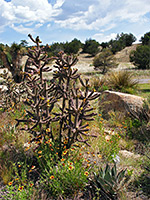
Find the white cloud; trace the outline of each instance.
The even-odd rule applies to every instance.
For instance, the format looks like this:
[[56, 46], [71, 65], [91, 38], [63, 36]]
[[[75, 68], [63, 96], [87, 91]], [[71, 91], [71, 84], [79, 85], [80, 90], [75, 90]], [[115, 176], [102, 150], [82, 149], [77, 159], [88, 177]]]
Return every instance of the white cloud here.
[[35, 23], [33, 22], [28, 22], [30, 23], [26, 23], [25, 25], [30, 27], [31, 26]]
[[97, 0], [97, 2], [95, 1], [89, 5], [87, 10], [81, 10], [78, 12], [72, 12], [72, 14], [65, 19], [59, 19], [55, 22], [59, 24], [60, 24], [61, 27], [69, 28], [79, 30], [81, 29], [94, 30], [109, 29], [109, 27], [116, 23], [126, 20], [130, 23], [133, 23], [146, 20], [145, 18], [145, 14], [149, 12], [150, 12], [150, 1], [148, 0], [126, 0], [122, 1], [118, 0]]
[[[127, 31], [131, 29], [133, 33], [136, 29], [136, 33], [140, 35], [143, 32], [148, 29], [150, 18], [146, 13], [150, 13], [150, 0], [126, 0], [122, 1], [118, 0], [83, 0], [85, 1], [77, 0], [23, 0], [11, 0], [11, 2], [7, 2], [4, 0], [0, 0], [0, 32], [6, 31], [5, 26], [10, 27], [14, 30], [20, 33], [31, 33], [41, 31], [45, 24], [47, 25], [46, 29], [39, 34], [47, 35], [51, 32], [56, 30], [59, 31], [65, 29], [64, 34], [60, 34], [59, 40], [64, 37], [68, 39], [68, 32], [74, 35], [79, 35], [82, 31], [81, 37], [88, 37], [94, 35], [95, 39], [101, 41], [105, 41], [110, 40], [115, 32]], [[112, 35], [109, 34], [113, 31]], [[37, 28], [42, 27], [39, 29]]]
[[102, 32], [105, 32], [110, 30], [116, 27], [118, 25], [116, 23], [112, 23], [104, 29], [99, 30]]
[[109, 35], [105, 35], [102, 33], [98, 33], [96, 34], [91, 37], [100, 43], [103, 42], [107, 42], [111, 40], [111, 39], [115, 39], [117, 35], [117, 33], [112, 33]]
[[34, 33], [33, 29], [31, 28], [27, 28], [22, 25], [16, 26], [13, 24], [12, 23], [11, 28], [18, 32], [22, 34], [26, 34], [27, 35], [29, 33]]
[[[107, 29], [117, 22], [124, 20], [127, 20], [132, 23], [136, 22], [140, 20], [142, 21], [147, 20], [144, 16], [146, 13], [150, 12], [150, 0], [126, 0], [122, 1], [118, 0], [95, 0], [91, 1], [89, 0], [85, 0], [84, 4], [81, 2], [79, 5], [79, 0], [73, 1], [75, 0], [55, 0], [53, 4], [46, 0], [27, 0], [23, 1], [19, 0], [12, 0], [11, 2], [7, 2], [3, 0], [0, 0], [0, 25], [6, 25], [14, 23], [27, 23], [34, 22], [42, 24], [48, 22], [54, 21], [60, 26], [65, 28], [69, 28], [78, 30], [82, 29], [93, 30], [99, 30], [103, 29], [103, 30]], [[59, 18], [55, 19], [55, 17], [59, 16], [64, 9], [63, 18]], [[64, 8], [64, 4], [69, 5]]]
[[35, 28], [39, 28], [44, 25], [41, 23], [39, 23], [35, 25]]
[[[50, 22], [55, 19], [53, 18], [55, 17], [61, 13], [61, 6], [63, 5], [64, 1], [65, 0], [57, 0], [55, 4], [53, 6], [47, 1], [49, 0], [27, 0], [23, 1], [17, 0], [12, 0], [11, 2], [7, 2], [3, 0], [0, 0], [0, 26], [5, 25], [5, 26], [13, 24], [20, 24], [27, 23], [35, 22], [40, 24], [43, 23]], [[37, 28], [38, 25], [37, 24], [35, 28]], [[17, 28], [16, 31], [18, 30]]]
[[57, 0], [55, 4], [54, 5], [55, 10], [56, 8], [60, 8], [63, 4], [65, 1], [66, 0]]
[[137, 22], [144, 19], [145, 17], [144, 15], [148, 13], [149, 11], [150, 13], [150, 1], [144, 0], [135, 0], [137, 1], [133, 0], [132, 1], [130, 0], [126, 0], [124, 6], [118, 10], [116, 10], [114, 17], [116, 17], [120, 18], [120, 22], [122, 20], [127, 20], [132, 23]]

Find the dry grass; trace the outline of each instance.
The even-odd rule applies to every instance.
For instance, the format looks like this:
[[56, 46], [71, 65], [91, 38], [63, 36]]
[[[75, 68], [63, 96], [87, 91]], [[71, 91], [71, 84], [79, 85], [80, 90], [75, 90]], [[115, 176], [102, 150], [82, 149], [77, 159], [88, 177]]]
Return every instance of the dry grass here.
[[108, 85], [114, 89], [121, 90], [130, 89], [128, 88], [132, 89], [135, 89], [138, 83], [138, 81], [133, 78], [134, 76], [134, 74], [125, 70], [120, 70], [122, 71], [116, 71], [110, 72], [107, 76], [107, 81]]

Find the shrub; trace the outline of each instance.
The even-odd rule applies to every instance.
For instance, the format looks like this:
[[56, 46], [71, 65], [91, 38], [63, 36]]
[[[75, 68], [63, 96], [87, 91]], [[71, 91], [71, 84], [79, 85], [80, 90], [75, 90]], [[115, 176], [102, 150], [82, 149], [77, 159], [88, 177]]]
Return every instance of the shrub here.
[[123, 48], [120, 42], [116, 40], [110, 40], [109, 45], [110, 43], [110, 48], [112, 53], [115, 54], [117, 52], [122, 50]]
[[130, 54], [130, 62], [134, 62], [132, 63], [137, 66], [139, 70], [140, 69], [150, 69], [150, 46], [145, 45], [143, 46], [138, 46], [134, 52], [133, 50]]
[[99, 91], [103, 91], [104, 88], [107, 87], [105, 83], [106, 83], [105, 77], [103, 76], [104, 77], [97, 76], [93, 76], [90, 80], [90, 84], [92, 89], [96, 89], [94, 90], [101, 92]]
[[107, 43], [111, 46], [110, 47], [113, 54], [114, 54], [119, 51], [123, 49], [128, 46], [131, 46], [133, 42], [137, 41], [136, 40], [136, 38], [131, 32], [130, 34], [122, 33], [119, 35], [118, 33], [116, 39], [114, 40], [109, 40], [111, 41]]
[[103, 42], [99, 45], [103, 48], [102, 49], [108, 48], [106, 47], [110, 47], [109, 46], [108, 42]]
[[128, 92], [131, 87], [134, 90], [136, 88], [138, 81], [137, 81], [133, 79], [134, 74], [130, 72], [122, 70], [120, 71], [114, 71], [109, 73], [107, 77], [107, 82], [110, 88], [124, 92]]
[[110, 69], [108, 68], [112, 68], [117, 66], [117, 65], [111, 51], [108, 49], [104, 49], [99, 55], [95, 56], [95, 57], [93, 61], [94, 69], [100, 69], [103, 71], [100, 73], [104, 74]]
[[47, 48], [49, 49], [47, 50], [49, 55], [51, 56], [54, 55], [52, 56], [57, 56], [59, 52], [64, 51], [64, 44], [62, 43], [55, 42], [57, 43], [53, 43], [50, 47], [51, 48]]
[[77, 40], [75, 37], [75, 39], [68, 43], [67, 41], [64, 45], [64, 52], [70, 55], [71, 54], [77, 54], [78, 53], [80, 48], [81, 48], [82, 44], [80, 41], [81, 40]]
[[150, 32], [148, 32], [144, 34], [145, 35], [141, 37], [141, 41], [143, 45], [149, 45], [150, 43]]
[[128, 33], [121, 33], [119, 37], [119, 40], [122, 45], [122, 47], [127, 47], [132, 45], [132, 43], [136, 41], [136, 37], [131, 33], [127, 34]]
[[92, 55], [93, 56], [95, 56], [99, 51], [98, 46], [99, 48], [99, 44], [96, 40], [90, 39], [88, 40], [86, 40], [84, 46], [83, 47], [83, 51], [84, 53], [88, 53]]

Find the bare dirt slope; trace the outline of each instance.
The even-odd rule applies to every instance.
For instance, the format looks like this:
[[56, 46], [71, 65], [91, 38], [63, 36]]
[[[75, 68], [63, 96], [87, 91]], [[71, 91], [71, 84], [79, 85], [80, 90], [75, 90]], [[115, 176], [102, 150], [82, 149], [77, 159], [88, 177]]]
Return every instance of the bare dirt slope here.
[[[124, 48], [124, 49], [116, 53], [114, 57], [115, 57], [118, 64], [118, 68], [116, 69], [124, 69], [128, 68], [128, 69], [136, 67], [130, 62], [129, 54], [130, 55], [131, 50], [136, 50], [137, 46], [142, 45], [140, 44], [133, 44], [132, 46]], [[90, 57], [90, 55], [88, 54], [80, 54], [78, 58], [79, 58], [79, 62], [77, 64], [77, 69], [78, 67], [79, 71], [86, 72], [93, 71], [94, 69], [93, 65], [92, 67], [92, 62], [94, 57]]]
[[137, 46], [142, 45], [140, 44], [134, 44], [131, 46], [127, 47], [120, 51], [115, 54], [115, 58], [117, 59], [117, 62], [126, 63], [130, 62], [130, 58], [129, 57], [130, 53], [132, 50], [136, 50]]
[[[133, 44], [132, 46], [124, 48], [124, 49], [116, 53], [114, 57], [115, 57], [117, 62], [118, 64], [119, 62], [118, 69], [133, 68], [135, 67], [130, 61], [129, 55], [132, 50], [136, 50], [137, 46], [142, 45], [140, 44]], [[78, 58], [79, 60], [78, 64], [77, 62], [77, 69], [78, 67], [79, 71], [84, 72], [94, 71], [94, 67], [92, 66], [92, 62], [94, 57], [90, 57], [90, 55], [89, 54], [85, 54], [81, 53]]]

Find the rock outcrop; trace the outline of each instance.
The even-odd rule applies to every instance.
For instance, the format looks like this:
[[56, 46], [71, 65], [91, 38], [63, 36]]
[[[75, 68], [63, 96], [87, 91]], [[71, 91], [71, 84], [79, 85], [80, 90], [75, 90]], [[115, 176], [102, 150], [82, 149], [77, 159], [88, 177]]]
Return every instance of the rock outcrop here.
[[111, 91], [104, 91], [101, 95], [99, 103], [99, 107], [103, 112], [104, 116], [108, 117], [108, 113], [111, 111], [118, 111], [125, 115], [133, 116], [133, 117], [138, 119], [140, 120], [144, 120], [149, 121], [150, 117], [150, 111], [148, 106], [145, 102], [145, 99], [141, 97], [134, 95], [119, 92]]

